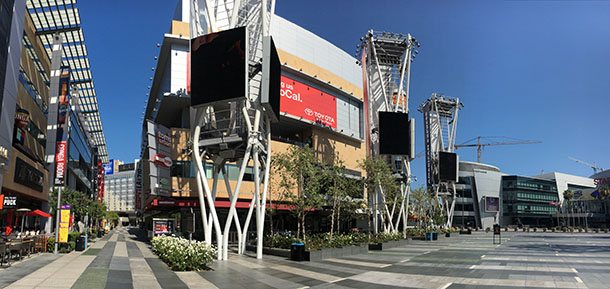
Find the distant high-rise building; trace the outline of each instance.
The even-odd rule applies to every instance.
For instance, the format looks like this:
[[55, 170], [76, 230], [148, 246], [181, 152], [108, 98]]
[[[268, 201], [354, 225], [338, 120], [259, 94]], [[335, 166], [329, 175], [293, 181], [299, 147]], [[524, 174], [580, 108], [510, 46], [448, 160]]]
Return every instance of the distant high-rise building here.
[[105, 175], [104, 184], [105, 187], [104, 200], [107, 206], [108, 211], [113, 211], [127, 213], [133, 213], [135, 210], [135, 169], [139, 160], [137, 160], [133, 163], [123, 163], [120, 161], [115, 160], [114, 163], [122, 163], [116, 166], [117, 170], [116, 170], [110, 174]]

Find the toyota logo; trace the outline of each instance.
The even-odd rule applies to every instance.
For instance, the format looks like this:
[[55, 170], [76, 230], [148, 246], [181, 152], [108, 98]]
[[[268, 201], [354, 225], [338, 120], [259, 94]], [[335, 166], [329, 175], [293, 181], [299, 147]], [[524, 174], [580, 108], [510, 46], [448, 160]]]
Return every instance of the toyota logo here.
[[304, 113], [309, 116], [312, 116], [314, 114], [313, 110], [309, 108], [305, 108]]

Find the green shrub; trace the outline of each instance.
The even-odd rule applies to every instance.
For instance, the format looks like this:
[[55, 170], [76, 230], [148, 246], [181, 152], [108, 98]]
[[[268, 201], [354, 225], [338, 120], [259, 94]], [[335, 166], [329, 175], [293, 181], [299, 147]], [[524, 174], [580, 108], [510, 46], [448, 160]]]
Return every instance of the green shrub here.
[[289, 249], [291, 244], [296, 242], [300, 242], [302, 241], [292, 236], [277, 234], [272, 234], [274, 235], [269, 235], [264, 238], [263, 242], [263, 246], [266, 247], [276, 248]]
[[172, 270], [181, 271], [197, 271], [210, 269], [208, 265], [212, 263], [216, 254], [216, 249], [209, 244], [199, 241], [190, 241], [185, 238], [162, 236], [154, 237], [151, 243], [152, 243], [153, 250]]

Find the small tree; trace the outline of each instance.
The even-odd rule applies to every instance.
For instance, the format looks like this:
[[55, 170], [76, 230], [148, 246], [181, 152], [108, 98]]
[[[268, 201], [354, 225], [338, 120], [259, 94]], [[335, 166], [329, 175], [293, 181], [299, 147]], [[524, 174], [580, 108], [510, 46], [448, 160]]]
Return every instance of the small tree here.
[[306, 216], [312, 211], [321, 207], [324, 202], [323, 196], [320, 192], [323, 175], [322, 170], [316, 159], [314, 151], [309, 147], [291, 146], [287, 152], [276, 154], [272, 160], [272, 166], [279, 178], [278, 187], [281, 199], [290, 204], [292, 213], [297, 219], [297, 238], [301, 238], [305, 239], [306, 231], [305, 224]]
[[[568, 208], [566, 209], [570, 210], [571, 208], [571, 200], [573, 199], [574, 195], [574, 193], [570, 190], [568, 189], [563, 192], [563, 196], [566, 201], [567, 201]], [[569, 214], [568, 219], [568, 226], [569, 228], [570, 218], [572, 215], [573, 214]], [[573, 219], [572, 221], [572, 225], [574, 225]]]
[[[383, 200], [388, 209], [394, 206], [398, 200], [397, 197], [400, 192], [400, 185], [397, 183], [395, 178], [392, 174], [392, 170], [384, 158], [370, 158], [359, 162], [359, 166], [366, 171], [366, 176], [363, 180], [369, 196], [376, 195], [377, 190], [383, 190], [383, 195], [382, 193]], [[376, 209], [384, 212], [389, 215], [385, 206], [380, 209]], [[373, 207], [368, 209], [370, 215], [371, 210], [375, 210]], [[369, 221], [371, 218], [369, 215]]]
[[[82, 192], [67, 188], [62, 190], [61, 195], [61, 205], [67, 204], [71, 206], [71, 212], [74, 213], [76, 219], [81, 220], [83, 219], [85, 215], [89, 212], [92, 205], [93, 200], [86, 195]], [[52, 209], [56, 211], [57, 205], [57, 197], [58, 191], [53, 189], [49, 199], [49, 204]]]
[[337, 160], [336, 164], [329, 165], [324, 168], [324, 178], [323, 182], [328, 200], [331, 206], [331, 221], [330, 236], [332, 237], [335, 227], [335, 223], [339, 220], [341, 204], [347, 195], [347, 191], [348, 183], [343, 174], [345, 167], [341, 160]]

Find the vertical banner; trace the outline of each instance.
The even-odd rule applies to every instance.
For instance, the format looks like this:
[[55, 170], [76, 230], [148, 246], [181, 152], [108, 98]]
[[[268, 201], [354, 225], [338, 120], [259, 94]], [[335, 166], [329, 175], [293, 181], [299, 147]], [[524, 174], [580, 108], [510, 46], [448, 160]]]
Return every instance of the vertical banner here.
[[65, 183], [65, 176], [67, 168], [66, 163], [67, 165], [67, 141], [57, 141], [55, 160], [56, 165], [55, 168], [55, 179], [54, 184], [57, 186], [63, 186]]
[[59, 233], [58, 242], [61, 243], [67, 243], [68, 241], [69, 228], [70, 224], [71, 214], [70, 209], [70, 205], [62, 205], [60, 211], [60, 218]]
[[97, 193], [98, 201], [102, 203], [104, 196], [104, 180], [105, 170], [104, 170], [102, 162], [98, 158], [97, 165], [97, 181], [98, 189], [97, 187], [98, 195]]
[[69, 85], [70, 81], [70, 70], [67, 68], [62, 68], [59, 83], [59, 92], [57, 116], [56, 146], [55, 157], [55, 173], [54, 184], [57, 186], [65, 186], [65, 181], [66, 167], [68, 148], [67, 149], [68, 131], [70, 100], [70, 89]]

